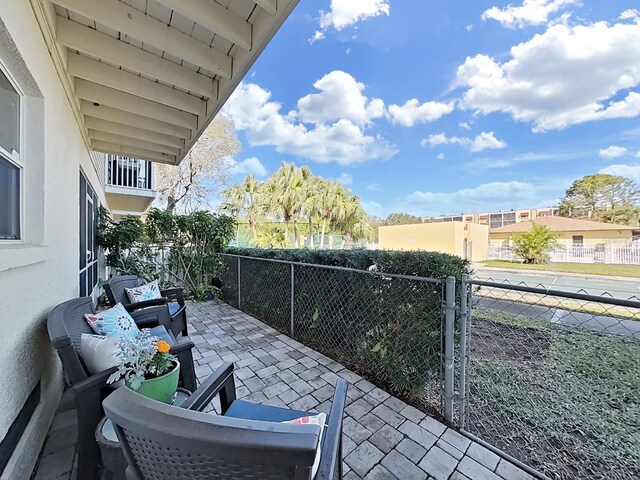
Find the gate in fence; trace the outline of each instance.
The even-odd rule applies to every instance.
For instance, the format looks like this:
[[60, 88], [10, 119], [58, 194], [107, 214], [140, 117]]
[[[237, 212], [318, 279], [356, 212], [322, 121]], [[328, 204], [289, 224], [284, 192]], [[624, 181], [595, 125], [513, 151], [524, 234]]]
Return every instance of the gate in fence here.
[[464, 278], [458, 285], [454, 278], [434, 279], [224, 254], [225, 269], [223, 300], [350, 368], [393, 393], [399, 392], [429, 413], [459, 428], [462, 432], [530, 472], [555, 479], [640, 478], [640, 302], [637, 298], [628, 300], [555, 291]]

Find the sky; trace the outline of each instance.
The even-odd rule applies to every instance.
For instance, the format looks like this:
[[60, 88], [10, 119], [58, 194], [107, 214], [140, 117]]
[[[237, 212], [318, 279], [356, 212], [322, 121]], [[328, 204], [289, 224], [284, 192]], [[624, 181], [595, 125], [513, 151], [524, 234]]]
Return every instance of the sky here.
[[232, 170], [234, 182], [251, 173], [263, 180], [284, 161], [309, 166], [316, 175], [340, 180], [358, 196], [369, 214], [383, 217], [395, 211], [424, 216], [555, 206], [573, 181], [587, 174], [608, 173], [640, 180], [640, 6], [637, 0], [518, 0], [512, 3], [496, 0], [301, 0], [222, 110], [234, 119], [243, 148]]

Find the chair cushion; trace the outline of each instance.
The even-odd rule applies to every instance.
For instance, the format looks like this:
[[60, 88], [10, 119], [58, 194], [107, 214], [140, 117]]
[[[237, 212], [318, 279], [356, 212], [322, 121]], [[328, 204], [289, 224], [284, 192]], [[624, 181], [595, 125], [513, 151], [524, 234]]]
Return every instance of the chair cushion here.
[[109, 336], [114, 336], [125, 339], [131, 339], [136, 338], [139, 333], [138, 327], [133, 319], [120, 302], [117, 305], [112, 308], [93, 314], [85, 314], [85, 318], [91, 327], [98, 335]]
[[316, 451], [316, 454], [312, 468], [312, 473], [311, 478], [315, 478], [319, 465], [321, 457], [321, 452], [324, 438], [323, 437], [324, 430], [327, 417], [325, 413], [321, 413], [311, 416], [304, 416], [293, 420], [282, 422], [283, 423], [293, 424], [300, 425], [308, 424], [317, 425], [320, 427], [320, 431], [319, 435], [321, 440], [318, 444]]
[[108, 337], [98, 335], [84, 334], [81, 335], [81, 356], [90, 374], [95, 374], [106, 370], [119, 364], [119, 338], [114, 336]]
[[253, 403], [241, 400], [235, 400], [224, 415], [228, 417], [262, 421], [277, 422], [282, 422], [294, 420], [302, 417], [315, 415], [307, 412], [288, 409]]
[[147, 284], [133, 288], [125, 288], [126, 293], [129, 299], [132, 303], [156, 299], [162, 297], [157, 280], [155, 280]]
[[147, 329], [142, 330], [149, 330], [151, 335], [157, 338], [166, 342], [171, 346], [175, 346], [177, 342], [176, 341], [175, 337], [168, 332], [164, 325], [160, 325]]
[[177, 302], [171, 302], [169, 303], [168, 304], [169, 312], [171, 316], [175, 315], [180, 309], [181, 307], [179, 303]]

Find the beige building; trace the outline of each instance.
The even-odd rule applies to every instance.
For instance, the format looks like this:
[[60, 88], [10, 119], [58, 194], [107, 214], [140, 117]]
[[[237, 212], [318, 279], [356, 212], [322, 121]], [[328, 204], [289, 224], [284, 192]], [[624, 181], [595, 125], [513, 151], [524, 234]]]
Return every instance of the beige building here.
[[545, 226], [558, 235], [557, 242], [561, 245], [602, 245], [611, 244], [622, 245], [630, 243], [640, 235], [640, 229], [635, 227], [598, 222], [562, 217], [544, 217], [496, 228], [490, 230], [490, 240], [492, 245], [497, 245], [505, 243], [510, 243], [515, 235], [529, 231], [534, 223]]
[[451, 254], [475, 261], [486, 261], [488, 248], [489, 230], [486, 225], [466, 224], [462, 222], [440, 222], [438, 223], [428, 223], [404, 225], [382, 226], [378, 228], [378, 240], [380, 249], [399, 250], [418, 250], [433, 251]]
[[51, 308], [68, 299], [95, 294], [98, 279], [103, 275], [95, 240], [97, 210], [101, 204], [115, 214], [142, 213], [153, 199], [153, 162], [179, 164], [226, 101], [295, 6], [298, 0], [262, 0], [235, 2], [199, 2], [127, 0], [0, 0], [0, 300], [2, 343], [0, 350], [0, 479], [29, 479], [63, 389], [62, 369], [47, 335], [46, 318]]

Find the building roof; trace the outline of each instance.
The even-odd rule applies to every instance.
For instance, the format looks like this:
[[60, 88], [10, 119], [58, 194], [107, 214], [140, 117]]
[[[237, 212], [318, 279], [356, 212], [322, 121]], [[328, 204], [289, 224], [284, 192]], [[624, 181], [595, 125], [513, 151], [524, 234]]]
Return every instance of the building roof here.
[[157, 0], [153, 2], [142, 0], [31, 0], [40, 27], [86, 143], [91, 150], [129, 156], [164, 163], [179, 164], [218, 112], [296, 5], [299, 0], [236, 0], [232, 2], [219, 0]]
[[572, 231], [613, 231], [626, 230], [633, 231], [639, 229], [636, 227], [599, 222], [556, 216], [552, 217], [540, 217], [535, 219], [491, 229], [490, 233], [522, 233], [530, 230], [533, 224], [543, 225], [555, 232]]

